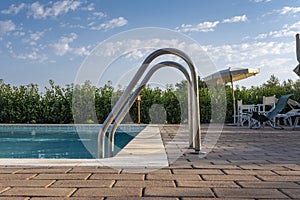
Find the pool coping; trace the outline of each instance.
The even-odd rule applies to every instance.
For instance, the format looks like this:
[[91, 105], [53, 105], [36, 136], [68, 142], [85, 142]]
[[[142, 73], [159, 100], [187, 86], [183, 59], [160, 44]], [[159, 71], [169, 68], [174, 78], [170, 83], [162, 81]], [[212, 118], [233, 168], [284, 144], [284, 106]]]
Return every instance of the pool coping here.
[[58, 167], [71, 166], [94, 166], [99, 167], [126, 168], [160, 168], [169, 166], [167, 157], [160, 133], [160, 125], [148, 125], [115, 156], [111, 158], [95, 159], [4, 159], [0, 158], [0, 166], [44, 166], [50, 167], [54, 166]]

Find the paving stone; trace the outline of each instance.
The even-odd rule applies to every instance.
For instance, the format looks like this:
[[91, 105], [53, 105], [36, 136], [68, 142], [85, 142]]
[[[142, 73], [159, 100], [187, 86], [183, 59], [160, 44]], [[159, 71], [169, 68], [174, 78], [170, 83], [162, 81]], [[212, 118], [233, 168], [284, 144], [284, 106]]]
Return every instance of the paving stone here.
[[271, 199], [278, 198], [287, 198], [287, 196], [275, 189], [240, 189], [242, 188], [236, 189], [230, 189], [226, 188], [226, 189], [219, 188], [215, 188], [214, 190], [216, 193], [218, 197], [235, 198], [267, 198]]
[[300, 181], [300, 176], [278, 176], [280, 175], [274, 176], [270, 176], [258, 175], [259, 178], [265, 181], [278, 181], [276, 182], [288, 181], [293, 182]]
[[260, 165], [254, 164], [252, 165], [239, 165], [239, 167], [243, 169], [254, 170], [286, 170], [286, 168], [280, 165], [274, 165], [268, 164]]
[[89, 173], [79, 174], [75, 173], [77, 174], [39, 174], [35, 177], [32, 179], [43, 179], [50, 180], [48, 179], [53, 180], [75, 180], [73, 179], [83, 180], [88, 177], [89, 177]]
[[300, 170], [294, 171], [289, 170], [287, 171], [273, 171], [276, 173], [283, 176], [300, 176]]
[[15, 173], [18, 174], [23, 174], [30, 173], [28, 174], [41, 173], [55, 173], [53, 174], [60, 173], [64, 173], [70, 170], [72, 168], [66, 168], [59, 167], [55, 168], [30, 168], [19, 170]]
[[175, 185], [174, 181], [170, 181], [156, 180], [158, 181], [153, 180], [137, 181], [120, 181], [118, 180], [114, 185], [114, 187], [137, 187], [141, 188], [148, 187], [175, 187]]
[[173, 163], [173, 165], [181, 166], [179, 165], [183, 166], [184, 165], [188, 166], [186, 165], [190, 165], [193, 163], [190, 163], [187, 159], [186, 157], [184, 160], [178, 158], [177, 153], [175, 156], [168, 154], [168, 159], [172, 161], [172, 160], [176, 162]]
[[107, 197], [111, 196], [128, 197], [140, 197], [142, 194], [142, 189], [140, 188], [80, 188], [71, 196], [78, 197], [89, 197], [87, 198], [94, 197]]
[[[9, 197], [9, 200], [27, 200], [26, 198], [24, 199], [24, 197]], [[8, 200], [8, 197], [0, 197], [0, 200]]]
[[201, 169], [239, 169], [241, 168], [236, 165], [229, 164], [227, 165], [209, 165], [205, 164], [207, 165], [203, 164], [205, 165], [201, 164], [193, 164], [193, 168], [198, 169], [196, 168]]
[[66, 188], [68, 187], [75, 188], [73, 187], [80, 188], [88, 188], [107, 187], [111, 187], [114, 183], [116, 181], [112, 180], [59, 180], [55, 182], [49, 187], [53, 188], [60, 187]]
[[135, 174], [129, 173], [127, 174], [92, 174], [89, 179], [91, 180], [95, 179], [104, 180], [144, 180], [144, 176], [146, 175], [142, 174]]
[[148, 174], [146, 177], [146, 180], [201, 180], [200, 176], [196, 174], [193, 175], [189, 174], [188, 175], [182, 174], [175, 174], [167, 175], [163, 174], [165, 175], [152, 174]]
[[[32, 200], [103, 200], [106, 198], [102, 197], [104, 198], [98, 197], [88, 197], [88, 199], [83, 197], [33, 197], [29, 199]], [[21, 199], [24, 200], [24, 199], [25, 198]]]
[[290, 164], [285, 164], [282, 166], [291, 170], [296, 170], [300, 171], [300, 165], [298, 164], [294, 164], [288, 163]]
[[203, 179], [207, 181], [242, 181], [240, 180], [249, 181], [261, 181], [254, 176], [250, 175], [202, 175]]
[[214, 165], [227, 165], [232, 164], [232, 161], [226, 160], [214, 160], [210, 159], [211, 163]]
[[238, 184], [242, 186], [244, 188], [269, 188], [274, 189], [279, 188], [277, 189], [284, 188], [298, 188], [300, 191], [300, 185], [297, 184], [292, 182], [243, 182], [239, 181]]
[[179, 200], [179, 198], [173, 197], [109, 197], [105, 198], [105, 200]]
[[8, 180], [25, 180], [30, 178], [36, 175], [37, 174], [0, 174], [0, 182]]
[[275, 173], [269, 170], [224, 170], [225, 173], [229, 175], [276, 175]]
[[181, 164], [171, 163], [169, 167], [167, 168], [172, 169], [193, 169], [192, 165], [188, 163], [186, 164]]
[[5, 166], [0, 166], [1, 169], [14, 169], [18, 170], [28, 168], [33, 168], [29, 166], [25, 166], [11, 165], [7, 165]]
[[240, 187], [232, 181], [186, 181], [178, 180], [177, 183], [178, 187], [191, 187], [208, 188], [213, 188], [217, 187], [226, 188], [235, 188]]
[[110, 168], [106, 168], [90, 167], [76, 167], [72, 169], [67, 173], [91, 173], [95, 174], [93, 173], [109, 174], [116, 174], [120, 173], [121, 170], [114, 169]]
[[229, 160], [230, 163], [236, 165], [251, 165], [255, 164], [253, 165], [262, 164], [268, 164], [272, 163], [268, 160], [257, 159], [259, 158], [257, 156], [256, 159], [244, 158], [242, 159], [244, 160]]
[[11, 174], [20, 170], [21, 169], [15, 168], [9, 168], [5, 167], [7, 168], [0, 168], [0, 174]]
[[172, 174], [170, 169], [158, 169], [160, 170], [151, 171], [149, 174]]
[[[216, 199], [214, 198], [201, 198], [195, 197], [197, 198], [189, 197], [184, 197], [180, 199], [183, 200], [209, 200]], [[232, 200], [232, 198], [216, 198], [218, 200]], [[257, 199], [251, 198], [244, 198], [241, 200], [255, 200]]]
[[145, 196], [162, 197], [214, 197], [214, 196], [211, 190], [207, 188], [165, 188], [158, 187], [154, 188], [146, 188], [144, 194]]
[[217, 169], [196, 169], [190, 170], [178, 169], [174, 169], [173, 172], [175, 174], [204, 174], [209, 175], [207, 174], [218, 175], [222, 175], [224, 174], [221, 170]]
[[15, 186], [22, 187], [45, 187], [51, 183], [53, 181], [51, 180], [6, 180], [4, 181], [0, 181], [0, 187], [4, 186], [8, 187], [7, 186], [17, 187]]
[[74, 190], [74, 188], [39, 188], [41, 187], [33, 188], [15, 187], [16, 188], [11, 188], [11, 189], [6, 191], [1, 194], [0, 195], [1, 196], [19, 196], [30, 197], [37, 196], [42, 197], [40, 196], [49, 197], [65, 197], [72, 193]]
[[282, 191], [290, 197], [296, 199], [300, 199], [300, 186], [296, 189], [282, 189]]

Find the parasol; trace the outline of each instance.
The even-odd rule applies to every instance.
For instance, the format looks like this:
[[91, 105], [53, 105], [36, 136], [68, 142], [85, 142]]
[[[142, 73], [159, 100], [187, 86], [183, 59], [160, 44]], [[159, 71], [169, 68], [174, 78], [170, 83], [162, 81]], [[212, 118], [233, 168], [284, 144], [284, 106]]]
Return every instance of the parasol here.
[[203, 78], [203, 80], [207, 83], [225, 83], [225, 84], [230, 82], [231, 83], [233, 99], [234, 117], [234, 124], [236, 124], [236, 107], [234, 91], [233, 82], [248, 78], [257, 74], [261, 71], [260, 70], [256, 68], [229, 68], [214, 73]]

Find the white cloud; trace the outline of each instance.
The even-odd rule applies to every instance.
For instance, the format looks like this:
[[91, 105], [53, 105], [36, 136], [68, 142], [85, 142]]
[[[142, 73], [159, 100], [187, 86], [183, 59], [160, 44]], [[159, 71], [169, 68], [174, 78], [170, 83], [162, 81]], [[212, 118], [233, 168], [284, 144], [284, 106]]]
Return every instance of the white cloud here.
[[90, 47], [89, 45], [88, 47], [84, 47], [76, 48], [73, 49], [74, 54], [81, 56], [86, 56], [90, 54], [90, 51], [88, 50]]
[[[215, 29], [220, 23], [220, 21], [216, 21], [210, 22], [211, 21], [206, 21], [195, 25], [189, 24], [183, 24], [175, 29], [179, 31], [185, 33], [190, 32], [213, 32]], [[246, 15], [242, 15], [240, 16], [236, 16], [222, 20], [222, 23], [231, 23], [244, 22], [248, 20]]]
[[68, 53], [72, 53], [76, 55], [85, 56], [90, 54], [89, 50], [91, 47], [91, 46], [75, 48], [73, 48], [69, 45], [72, 43], [77, 39], [77, 35], [76, 33], [72, 33], [68, 36], [64, 36], [59, 39], [60, 40], [51, 46], [55, 49], [54, 50], [56, 55], [62, 56]]
[[57, 43], [53, 44], [53, 47], [55, 51], [55, 54], [61, 56], [65, 55], [67, 52], [71, 51], [71, 48], [69, 44], [73, 42], [76, 38], [77, 40], [77, 35], [76, 33], [72, 33], [67, 37], [65, 36], [61, 37]]
[[[259, 61], [259, 65], [262, 66], [263, 66], [267, 68], [271, 68], [275, 66], [283, 66], [288, 62], [292, 60], [291, 58], [275, 58], [273, 59], [263, 59]], [[278, 71], [282, 72], [283, 69], [281, 67], [281, 70]]]
[[273, 1], [271, 0], [252, 0], [253, 2], [258, 3], [265, 3]]
[[13, 45], [11, 41], [7, 42], [6, 47], [8, 51], [12, 56], [14, 58], [24, 60], [32, 60], [39, 63], [43, 63], [48, 59], [47, 55], [38, 53], [41, 51], [37, 48], [30, 48], [30, 49], [29, 51], [28, 49], [26, 53], [17, 53], [13, 50]]
[[12, 45], [12, 44], [9, 40], [6, 45], [6, 47], [9, 53], [13, 54]]
[[292, 30], [286, 29], [281, 29], [283, 30], [272, 31], [269, 33], [269, 37], [270, 36], [274, 38], [285, 37], [290, 37], [294, 36], [297, 32], [296, 32]]
[[242, 22], [246, 22], [247, 20], [247, 16], [246, 15], [243, 15], [239, 16], [235, 16], [231, 18], [224, 19], [222, 22], [223, 23], [233, 23]]
[[39, 40], [44, 34], [46, 32], [34, 32], [36, 33], [31, 33], [30, 36], [31, 39], [35, 41]]
[[91, 11], [95, 10], [95, 6], [94, 3], [91, 3], [85, 7], [82, 7], [81, 10]]
[[5, 34], [9, 32], [14, 31], [16, 29], [16, 25], [11, 21], [13, 20], [8, 20], [4, 21], [0, 21], [0, 34]]
[[294, 14], [300, 12], [300, 7], [292, 7], [286, 6], [281, 9], [279, 10], [278, 11], [280, 15], [290, 14]]
[[65, 1], [59, 1], [54, 3], [52, 9], [53, 15], [56, 16], [57, 16], [63, 13], [67, 13], [70, 10], [74, 11], [75, 10], [80, 6], [81, 2], [77, 1], [67, 0], [63, 0]]
[[37, 41], [46, 33], [44, 32], [37, 32], [31, 33], [33, 32], [29, 31], [30, 32], [28, 37], [22, 39], [24, 40], [21, 40], [25, 43], [29, 44], [29, 45], [33, 46], [37, 45]]
[[66, 28], [76, 28], [85, 29], [88, 28], [84, 25], [76, 24], [64, 23], [60, 23], [60, 26]]
[[[271, 62], [263, 63], [264, 60], [272, 61], [274, 58], [279, 59], [287, 61], [286, 58], [290, 58], [290, 54], [294, 54], [294, 43], [292, 42], [287, 43], [283, 42], [255, 42], [251, 43], [245, 43], [229, 45], [213, 46], [214, 45], [203, 46], [210, 58], [219, 66], [248, 67], [267, 67]], [[276, 63], [276, 62], [270, 66], [273, 70], [277, 70], [282, 67], [284, 63], [280, 62]]]
[[[117, 55], [122, 51], [125, 59], [141, 61], [139, 63], [151, 52], [159, 47], [165, 46], [177, 48], [187, 53], [196, 65], [197, 66], [201, 66], [199, 69], [199, 75], [203, 77], [220, 69], [230, 67], [260, 68], [262, 73], [253, 80], [257, 81], [254, 83], [245, 84], [249, 86], [259, 84], [264, 82], [271, 74], [275, 74], [282, 78], [287, 76], [276, 72], [284, 70], [292, 73], [293, 63], [295, 61], [294, 42], [246, 42], [239, 44], [213, 45], [201, 46], [206, 53], [201, 54], [201, 49], [196, 45], [188, 44], [175, 39], [173, 40], [165, 40], [157, 38], [146, 40], [126, 40], [126, 42], [121, 42], [117, 41], [112, 43], [107, 43], [102, 51], [97, 52], [104, 56], [112, 56]], [[165, 60], [170, 60], [178, 62], [177, 58], [169, 56], [163, 56], [154, 62], [158, 62]], [[203, 55], [207, 54], [212, 61], [217, 67], [212, 67], [211, 62], [204, 59], [209, 59]]]
[[35, 51], [28, 53], [24, 53], [17, 55], [14, 56], [15, 58], [23, 60], [34, 60], [40, 63], [44, 63], [47, 59], [48, 61], [48, 59], [47, 55], [43, 54], [40, 54], [36, 51]]
[[294, 37], [299, 31], [300, 33], [300, 21], [297, 22], [293, 24], [289, 25], [287, 25], [287, 24], [282, 27], [282, 29], [271, 31], [268, 33], [264, 33], [260, 34], [253, 39], [264, 39], [268, 37], [274, 38], [289, 37]]
[[[0, 12], [3, 14], [18, 14], [21, 10], [26, 8], [28, 11], [28, 17], [32, 16], [35, 19], [44, 19], [48, 17], [56, 17], [63, 14], [67, 13], [70, 11], [74, 11], [78, 9], [82, 3], [82, 2], [75, 0], [62, 0], [54, 2], [50, 1], [48, 4], [42, 4], [38, 1], [35, 2], [31, 4], [28, 4], [22, 3], [17, 6], [14, 4], [10, 5], [9, 9], [3, 10]], [[92, 3], [85, 7], [81, 9], [84, 10], [90, 11], [94, 10], [94, 4]]]
[[[203, 46], [209, 56], [219, 69], [230, 67], [260, 68], [261, 73], [254, 78], [247, 81], [243, 81], [243, 84], [249, 86], [254, 85], [258, 85], [263, 83], [273, 74], [279, 78], [283, 80], [288, 78], [292, 74], [293, 74], [292, 70], [295, 66], [296, 59], [295, 56], [295, 46], [294, 42], [247, 42], [249, 43], [233, 44], [214, 46], [213, 45]], [[288, 72], [285, 74], [282, 72]], [[240, 82], [236, 83], [239, 84]]]
[[19, 37], [24, 36], [26, 33], [23, 31], [15, 31], [13, 34], [14, 36]]
[[95, 22], [106, 17], [108, 16], [104, 13], [102, 12], [93, 12], [92, 15], [87, 18], [88, 21], [93, 21], [90, 23], [94, 23], [92, 24], [97, 23]]
[[17, 6], [14, 4], [10, 5], [10, 7], [6, 10], [2, 10], [1, 13], [4, 14], [18, 14], [24, 7], [25, 9], [25, 5], [26, 4], [22, 3]]
[[297, 30], [295, 31], [300, 31], [300, 21], [297, 22], [288, 27], [290, 29]]
[[106, 17], [107, 15], [105, 13], [101, 12], [95, 12], [94, 11], [93, 16], [100, 18]]
[[62, 14], [67, 13], [70, 11], [75, 11], [81, 4], [81, 2], [79, 1], [68, 0], [64, 0], [62, 1], [58, 1], [54, 3], [51, 2], [50, 7], [45, 7], [45, 5], [38, 3], [40, 2], [35, 2], [30, 5], [30, 9], [29, 16], [33, 16], [33, 18], [38, 19], [44, 19], [48, 17], [56, 17]]
[[[98, 54], [102, 56], [108, 57], [112, 56], [113, 57], [122, 54], [127, 61], [136, 62], [138, 66], [145, 58], [150, 53], [158, 49], [167, 47], [171, 48], [175, 48], [180, 50], [186, 53], [193, 61], [196, 66], [202, 66], [200, 73], [207, 73], [215, 71], [215, 68], [211, 62], [211, 60], [205, 55], [207, 55], [199, 45], [194, 43], [190, 41], [189, 42], [180, 40], [181, 39], [174, 38], [173, 40], [171, 35], [170, 39], [153, 38], [145, 39], [129, 39], [125, 41], [118, 41], [105, 43], [101, 51], [94, 51], [93, 53]], [[155, 59], [154, 63], [158, 63], [162, 61], [173, 61], [183, 63], [183, 60], [176, 56], [170, 55], [163, 55], [156, 59]]]
[[203, 22], [196, 25], [187, 24], [183, 24], [179, 27], [175, 28], [179, 31], [182, 32], [210, 32], [214, 31], [214, 27], [215, 29], [216, 27], [219, 23], [219, 21], [210, 22], [206, 21], [208, 22]]
[[30, 14], [32, 14], [33, 18], [38, 19], [42, 18], [46, 18], [48, 14], [44, 9], [44, 6], [42, 5], [38, 2], [35, 2], [30, 6], [31, 12]]
[[268, 34], [263, 34], [265, 33], [261, 34], [260, 34], [256, 37], [254, 38], [257, 39], [263, 39], [267, 38]]
[[103, 23], [97, 26], [93, 26], [89, 29], [94, 30], [107, 30], [112, 29], [117, 27], [121, 27], [127, 25], [128, 21], [123, 17], [120, 17], [112, 19], [111, 20], [105, 23]]

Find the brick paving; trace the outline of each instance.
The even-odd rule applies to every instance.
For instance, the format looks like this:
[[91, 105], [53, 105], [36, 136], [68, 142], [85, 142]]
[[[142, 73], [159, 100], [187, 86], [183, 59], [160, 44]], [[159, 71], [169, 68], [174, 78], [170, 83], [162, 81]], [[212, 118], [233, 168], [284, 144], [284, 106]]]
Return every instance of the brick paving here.
[[[26, 200], [95, 199], [144, 199], [148, 200], [155, 199], [178, 200], [209, 199], [300, 199], [300, 131], [287, 128], [283, 130], [274, 130], [268, 127], [258, 130], [251, 130], [246, 128], [225, 126], [222, 134], [212, 151], [206, 156], [202, 158], [189, 149], [173, 163], [168, 167], [151, 172], [135, 173], [129, 173], [121, 169], [113, 169], [106, 167], [40, 167], [4, 166], [0, 167], [0, 199]], [[161, 134], [165, 143], [172, 140], [178, 127], [170, 125], [161, 128]], [[174, 158], [173, 153], [178, 151], [175, 146], [166, 149], [170, 161]], [[204, 126], [203, 131], [207, 131]]]

